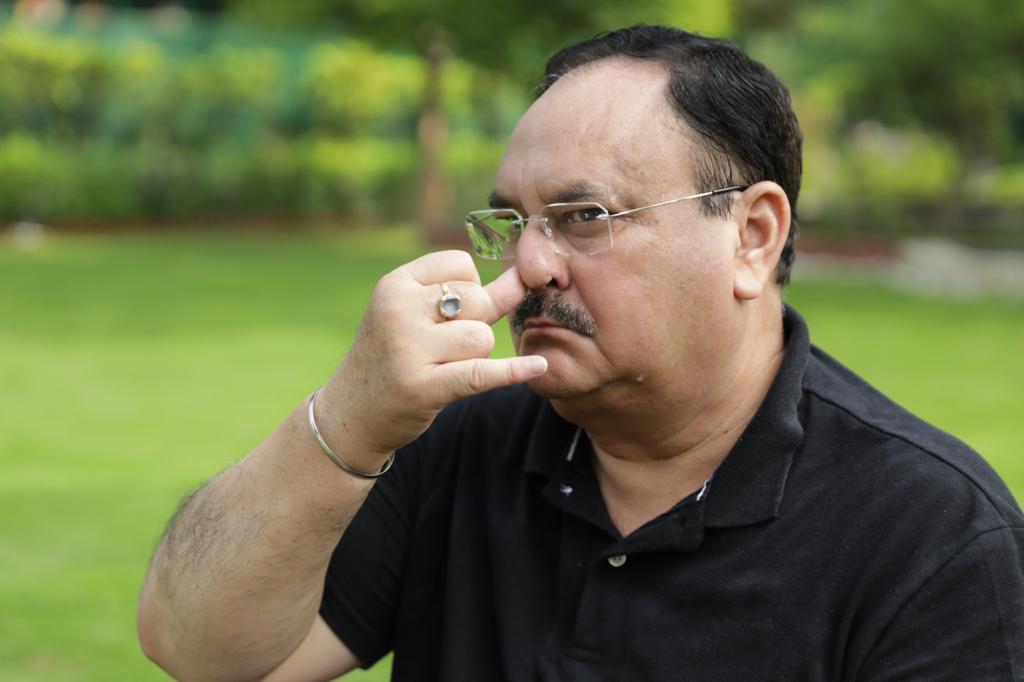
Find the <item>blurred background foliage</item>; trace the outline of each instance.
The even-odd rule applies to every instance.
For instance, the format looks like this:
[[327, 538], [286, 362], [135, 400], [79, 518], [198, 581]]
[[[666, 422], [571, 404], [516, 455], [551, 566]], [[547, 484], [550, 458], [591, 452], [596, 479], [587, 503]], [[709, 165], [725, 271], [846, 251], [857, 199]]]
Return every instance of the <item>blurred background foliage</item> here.
[[416, 217], [426, 234], [443, 239], [448, 230], [459, 231], [459, 214], [485, 198], [507, 134], [526, 105], [548, 54], [566, 43], [638, 21], [670, 23], [736, 40], [789, 84], [806, 137], [805, 187], [800, 203], [805, 224], [837, 231], [1016, 233], [1024, 213], [1024, 5], [1018, 0], [817, 0], [639, 0], [627, 4], [602, 0], [526, 0], [473, 3], [466, 0], [260, 0], [180, 3], [65, 3], [48, 0], [0, 5], [0, 219], [88, 225], [230, 220], [258, 222], [323, 218], [362, 223]]
[[[47, 29], [9, 16], [0, 30], [0, 198], [0, 218], [80, 223], [117, 221], [329, 216], [384, 220], [411, 214], [416, 172], [416, 132], [425, 73], [416, 54], [379, 50], [363, 39], [327, 37], [305, 41], [181, 14], [133, 13], [82, 15], [90, 9], [72, 13]], [[480, 87], [481, 72], [466, 62], [454, 59], [447, 69], [443, 95], [444, 112], [455, 128], [445, 157], [455, 182], [486, 194], [474, 179], [494, 167], [502, 149], [497, 137], [508, 129], [525, 100], [508, 81]]]

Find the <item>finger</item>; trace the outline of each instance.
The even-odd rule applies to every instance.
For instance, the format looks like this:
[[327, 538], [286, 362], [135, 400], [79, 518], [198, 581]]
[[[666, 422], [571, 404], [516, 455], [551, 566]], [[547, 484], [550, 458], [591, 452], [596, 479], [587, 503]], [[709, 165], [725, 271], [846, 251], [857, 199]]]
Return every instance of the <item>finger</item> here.
[[443, 404], [498, 388], [524, 382], [542, 375], [547, 369], [547, 360], [539, 355], [496, 359], [471, 359], [439, 365], [432, 370], [441, 395], [437, 396], [439, 404]]
[[[459, 297], [462, 310], [457, 319], [464, 320], [479, 320], [491, 324], [502, 316], [497, 310], [494, 301], [485, 288], [474, 282], [450, 280], [445, 283], [451, 292]], [[438, 305], [444, 294], [440, 284], [431, 284], [422, 286], [426, 292], [424, 298], [425, 305], [429, 308], [429, 312], [436, 322], [444, 322], [449, 320], [441, 314]]]
[[436, 354], [433, 359], [440, 363], [487, 357], [493, 349], [495, 342], [494, 332], [488, 324], [478, 320], [458, 319], [436, 326], [430, 331], [429, 340]]
[[509, 268], [497, 278], [483, 287], [490, 300], [490, 309], [476, 319], [481, 319], [488, 323], [492, 324], [513, 310], [526, 296], [527, 290], [516, 268]]
[[451, 280], [461, 280], [480, 284], [480, 277], [472, 258], [466, 251], [450, 250], [425, 254], [400, 268], [421, 285], [437, 284]]

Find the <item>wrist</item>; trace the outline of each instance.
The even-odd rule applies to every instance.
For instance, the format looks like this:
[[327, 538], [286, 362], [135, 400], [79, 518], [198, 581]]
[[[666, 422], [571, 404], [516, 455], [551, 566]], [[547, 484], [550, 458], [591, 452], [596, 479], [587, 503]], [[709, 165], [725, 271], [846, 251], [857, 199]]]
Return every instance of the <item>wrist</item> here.
[[315, 390], [308, 400], [306, 408], [307, 423], [310, 434], [324, 454], [346, 473], [359, 479], [374, 479], [383, 475], [392, 465], [394, 458], [394, 451], [384, 452], [362, 445], [352, 432], [349, 424], [343, 417], [344, 412], [324, 406], [325, 388]]

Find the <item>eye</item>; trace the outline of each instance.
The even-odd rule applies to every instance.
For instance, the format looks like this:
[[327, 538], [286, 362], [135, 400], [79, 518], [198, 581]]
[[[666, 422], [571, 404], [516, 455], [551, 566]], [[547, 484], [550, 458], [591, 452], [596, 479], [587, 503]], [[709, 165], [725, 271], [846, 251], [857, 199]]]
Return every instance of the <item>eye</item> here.
[[604, 219], [608, 216], [600, 207], [583, 207], [567, 211], [563, 214], [562, 219], [565, 223], [574, 224], [586, 223]]

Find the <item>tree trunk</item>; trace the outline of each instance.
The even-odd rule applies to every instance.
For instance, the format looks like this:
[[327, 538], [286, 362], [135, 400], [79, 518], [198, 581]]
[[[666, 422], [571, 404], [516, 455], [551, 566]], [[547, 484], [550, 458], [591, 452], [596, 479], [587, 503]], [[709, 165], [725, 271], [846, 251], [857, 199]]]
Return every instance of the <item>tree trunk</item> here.
[[445, 32], [439, 26], [424, 26], [421, 31], [421, 45], [426, 71], [423, 105], [418, 130], [419, 163], [417, 193], [417, 222], [424, 239], [431, 244], [451, 244], [458, 233], [456, 221], [452, 214], [452, 194], [449, 180], [445, 171], [443, 157], [448, 132], [442, 104], [443, 80], [444, 67], [451, 53]]

